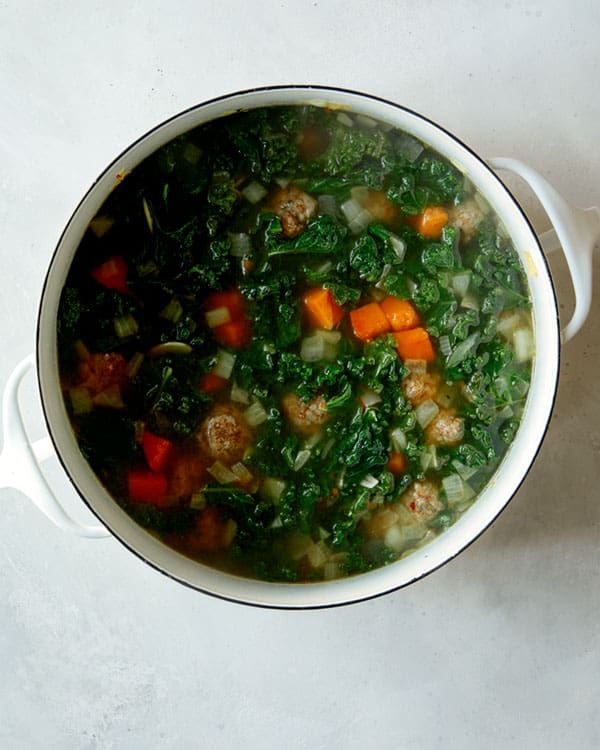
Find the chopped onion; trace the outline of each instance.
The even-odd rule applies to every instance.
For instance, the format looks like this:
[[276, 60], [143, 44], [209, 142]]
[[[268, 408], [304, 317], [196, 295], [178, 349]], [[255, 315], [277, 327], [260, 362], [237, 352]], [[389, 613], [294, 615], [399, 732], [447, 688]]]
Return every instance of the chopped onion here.
[[304, 442], [304, 448], [311, 449], [321, 441], [323, 437], [323, 433], [321, 431], [317, 431], [310, 435]]
[[333, 344], [338, 344], [341, 339], [342, 335], [340, 331], [318, 329], [314, 334], [321, 337], [326, 343]]
[[303, 361], [311, 363], [319, 361], [324, 358], [325, 350], [325, 341], [321, 336], [314, 334], [304, 338], [301, 343], [300, 354]]
[[377, 288], [381, 288], [384, 284], [386, 278], [389, 274], [392, 268], [391, 264], [385, 264], [382, 270], [380, 278], [375, 285]]
[[315, 273], [323, 275], [330, 273], [329, 272], [333, 267], [333, 262], [329, 260], [327, 260], [315, 269]]
[[276, 180], [275, 181], [282, 189], [287, 187], [291, 180], [289, 177], [278, 177], [274, 179]]
[[463, 481], [458, 474], [452, 474], [442, 479], [442, 486], [445, 492], [448, 504], [451, 505], [462, 502], [465, 498], [465, 490]]
[[355, 198], [351, 198], [341, 204], [340, 209], [346, 220], [350, 229], [354, 233], [358, 233], [367, 227], [373, 220], [373, 218], [369, 211], [364, 208]]
[[268, 414], [262, 405], [259, 401], [256, 401], [248, 407], [243, 413], [245, 419], [250, 427], [255, 427], [265, 422], [268, 418]]
[[466, 294], [468, 290], [470, 284], [471, 278], [471, 271], [466, 271], [464, 272], [457, 273], [452, 276], [452, 281], [451, 281], [453, 289], [457, 296], [462, 299]]
[[422, 359], [408, 359], [404, 361], [404, 365], [408, 370], [411, 374], [424, 375], [427, 370], [427, 364], [426, 360]]
[[359, 113], [356, 117], [356, 121], [361, 125], [368, 128], [373, 129], [377, 127], [377, 121], [367, 116]]
[[293, 465], [293, 470], [296, 472], [300, 470], [307, 463], [311, 456], [311, 450], [303, 449], [298, 452]]
[[382, 400], [381, 395], [372, 390], [369, 389], [364, 391], [360, 394], [359, 399], [364, 408], [367, 409], [381, 402]]
[[325, 563], [323, 567], [323, 580], [334, 580], [339, 576], [340, 572], [340, 568], [338, 563], [330, 560]]
[[438, 341], [440, 350], [444, 356], [448, 356], [452, 350], [449, 337], [445, 335], [440, 336]]
[[321, 451], [321, 458], [325, 458], [335, 444], [335, 438], [332, 437], [326, 442]]
[[215, 327], [231, 322], [231, 317], [229, 308], [225, 306], [222, 306], [217, 308], [210, 310], [205, 313], [205, 318], [207, 325], [211, 328], [217, 328]]
[[306, 553], [310, 564], [313, 568], [317, 568], [323, 565], [326, 561], [328, 556], [329, 550], [325, 542], [322, 541], [315, 543], [309, 547]]
[[415, 138], [405, 133], [398, 134], [396, 141], [396, 149], [403, 154], [409, 161], [413, 162], [420, 156], [424, 149], [423, 144]]
[[153, 233], [154, 230], [152, 214], [148, 203], [145, 197], [143, 197], [142, 200], [143, 211], [150, 233]]
[[231, 244], [230, 254], [235, 257], [243, 257], [252, 251], [250, 236], [246, 233], [229, 233], [229, 237]]
[[239, 481], [245, 484], [249, 484], [254, 480], [254, 476], [243, 463], [237, 462], [231, 466], [231, 472], [236, 475]]
[[185, 147], [182, 152], [182, 157], [188, 162], [193, 165], [197, 164], [202, 154], [202, 150], [198, 146], [193, 143], [187, 143]]
[[232, 373], [236, 358], [235, 355], [220, 349], [217, 352], [216, 360], [213, 372], [216, 375], [227, 380], [229, 379]]
[[354, 199], [350, 198], [340, 205], [340, 209], [347, 222], [351, 222], [364, 210], [360, 204]]
[[268, 191], [265, 187], [256, 181], [253, 180], [241, 190], [241, 194], [252, 204], [256, 204], [267, 195]]
[[190, 502], [190, 508], [197, 510], [203, 509], [206, 505], [206, 495], [202, 492], [197, 492], [191, 495]]
[[458, 344], [448, 358], [446, 364], [448, 368], [453, 367], [461, 363], [476, 346], [479, 342], [479, 333], [474, 333]]
[[533, 339], [533, 335], [531, 329], [523, 327], [515, 330], [513, 336], [513, 342], [516, 361], [520, 363], [528, 361], [532, 359], [534, 350]]
[[374, 489], [378, 484], [378, 479], [372, 475], [368, 474], [360, 481], [359, 485], [368, 489]]
[[115, 223], [115, 219], [108, 215], [98, 215], [90, 223], [89, 227], [96, 237], [100, 238], [110, 230]]
[[175, 341], [170, 341], [159, 344], [151, 348], [147, 353], [151, 356], [159, 356], [171, 354], [188, 354], [192, 352], [192, 347], [187, 343]]
[[241, 388], [234, 380], [231, 387], [230, 397], [232, 401], [239, 403], [248, 405], [250, 402], [250, 397], [249, 392]]
[[354, 122], [351, 117], [350, 117], [344, 112], [339, 112], [335, 118], [343, 125], [347, 127], [354, 127]]
[[371, 213], [364, 208], [352, 221], [348, 222], [348, 226], [352, 233], [357, 234], [364, 230], [370, 225], [373, 220], [373, 217]]
[[511, 338], [514, 332], [519, 326], [521, 322], [521, 318], [519, 312], [502, 315], [497, 323], [496, 331], [507, 339]]
[[127, 365], [126, 371], [126, 375], [131, 381], [135, 378], [139, 371], [144, 360], [144, 355], [140, 352], [135, 352], [132, 356]]
[[392, 248], [394, 252], [400, 261], [404, 259], [407, 247], [405, 241], [399, 237], [391, 233], [389, 240]]
[[122, 399], [120, 388], [117, 384], [109, 386], [95, 396], [92, 399], [95, 406], [105, 407], [118, 409], [122, 409], [125, 405]]
[[89, 391], [85, 386], [76, 386], [69, 389], [69, 394], [74, 415], [78, 416], [92, 411], [94, 407], [93, 401]]
[[280, 479], [272, 477], [267, 477], [261, 482], [260, 491], [261, 495], [266, 499], [276, 504], [280, 499], [286, 487], [286, 483]]
[[177, 298], [172, 298], [170, 301], [163, 309], [160, 313], [160, 317], [176, 324], [181, 318], [183, 314], [183, 308], [181, 304]]
[[113, 322], [115, 333], [120, 338], [126, 338], [137, 333], [139, 329], [137, 322], [131, 314], [115, 318]]
[[439, 468], [438, 462], [437, 451], [436, 446], [432, 445], [426, 447], [420, 455], [421, 466], [424, 473], [429, 469], [435, 469]]
[[475, 201], [484, 215], [489, 213], [492, 210], [489, 204], [483, 196], [477, 191], [474, 196]]
[[406, 539], [400, 528], [396, 523], [386, 530], [384, 537], [384, 544], [391, 549], [397, 552], [401, 551], [405, 545]]
[[335, 197], [332, 195], [325, 194], [318, 196], [319, 210], [319, 214], [325, 214], [333, 216], [337, 216], [337, 203]]
[[479, 311], [481, 306], [478, 298], [475, 294], [471, 292], [467, 292], [464, 296], [461, 301], [461, 307], [474, 310]]
[[283, 526], [283, 522], [280, 515], [276, 515], [273, 521], [270, 525], [269, 528], [274, 529], [282, 528]]
[[398, 427], [391, 431], [390, 436], [391, 444], [395, 452], [400, 452], [406, 449], [407, 443], [407, 439], [406, 435], [402, 429]]
[[229, 484], [237, 481], [237, 476], [226, 466], [221, 462], [217, 460], [206, 470], [221, 484]]
[[419, 404], [416, 408], [415, 411], [416, 418], [419, 424], [423, 429], [436, 417], [439, 412], [439, 408], [433, 400], [427, 399]]
[[222, 543], [225, 547], [229, 546], [235, 537], [237, 530], [237, 524], [235, 520], [229, 517], [225, 522], [221, 538]]
[[478, 470], [477, 467], [470, 467], [462, 463], [457, 460], [453, 460], [452, 465], [460, 476], [465, 481], [469, 479], [476, 474]]

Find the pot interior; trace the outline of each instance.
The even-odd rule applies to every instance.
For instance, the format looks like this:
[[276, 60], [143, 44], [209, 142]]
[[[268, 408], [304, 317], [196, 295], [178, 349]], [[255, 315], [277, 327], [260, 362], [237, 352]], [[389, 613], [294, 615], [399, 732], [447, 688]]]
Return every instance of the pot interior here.
[[[196, 589], [231, 600], [263, 606], [290, 608], [323, 607], [361, 600], [404, 586], [442, 565], [475, 539], [494, 519], [518, 489], [538, 451], [551, 415], [558, 375], [559, 355], [558, 311], [548, 268], [536, 237], [523, 212], [504, 185], [476, 154], [452, 135], [425, 118], [396, 104], [355, 92], [318, 87], [291, 86], [253, 90], [219, 98], [187, 110], [148, 132], [118, 157], [95, 182], [79, 204], [60, 239], [47, 274], [39, 312], [37, 350], [39, 385], [49, 431], [66, 472], [86, 504], [123, 544], [158, 570]], [[189, 129], [236, 111], [259, 107], [292, 104], [326, 106], [367, 116], [400, 128], [420, 139], [451, 161], [471, 181], [501, 219], [526, 269], [533, 307], [535, 351], [529, 395], [518, 433], [496, 472], [471, 508], [453, 525], [428, 544], [388, 566], [358, 576], [321, 583], [279, 584], [241, 578], [200, 564], [177, 553], [136, 524], [111, 497], [84, 460], [74, 436], [64, 404], [59, 377], [56, 322], [60, 295], [76, 250], [90, 222], [108, 195], [124, 176], [158, 148]]]

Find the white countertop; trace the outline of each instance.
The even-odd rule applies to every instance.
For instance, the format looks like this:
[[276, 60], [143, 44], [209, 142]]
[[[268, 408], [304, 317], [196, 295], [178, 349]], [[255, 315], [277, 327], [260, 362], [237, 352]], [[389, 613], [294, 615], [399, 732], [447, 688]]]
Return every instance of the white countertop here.
[[[596, 254], [593, 311], [581, 334], [563, 350], [562, 377], [550, 431], [535, 465], [518, 494], [493, 526], [458, 558], [415, 585], [379, 599], [340, 609], [300, 612], [265, 611], [219, 601], [187, 589], [153, 571], [114, 540], [85, 541], [56, 529], [17, 491], [2, 490], [0, 536], [0, 748], [14, 749], [285, 748], [592, 748], [600, 746], [599, 682], [600, 664], [600, 388], [600, 253]], [[36, 309], [47, 264], [62, 229], [84, 191], [112, 158], [143, 132], [179, 110], [222, 93], [270, 83], [322, 83], [366, 91], [402, 103], [446, 126], [484, 156], [514, 156], [529, 161], [577, 205], [600, 205], [600, 5], [594, 0], [407, 2], [394, 1], [264, 2], [53, 2], [8, 0], [0, 3], [0, 237], [3, 262], [0, 278], [0, 334], [5, 353], [0, 363], [0, 384], [4, 384], [14, 364], [33, 349]], [[542, 208], [520, 182], [513, 185], [539, 231], [550, 226]], [[565, 264], [559, 256], [551, 261], [565, 310], [572, 304]], [[35, 391], [30, 383], [26, 410], [34, 413]]]

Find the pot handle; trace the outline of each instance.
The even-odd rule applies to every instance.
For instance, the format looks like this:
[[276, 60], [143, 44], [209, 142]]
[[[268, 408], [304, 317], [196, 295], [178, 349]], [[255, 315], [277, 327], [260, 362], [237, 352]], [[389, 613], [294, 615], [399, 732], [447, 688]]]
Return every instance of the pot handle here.
[[513, 158], [493, 158], [488, 160], [488, 165], [497, 170], [507, 170], [517, 174], [527, 182], [537, 196], [552, 222], [553, 228], [539, 237], [546, 252], [562, 247], [570, 273], [575, 295], [575, 309], [569, 322], [562, 331], [562, 337], [565, 342], [572, 339], [583, 325], [590, 311], [592, 295], [592, 258], [594, 247], [600, 238], [600, 211], [599, 207], [581, 208], [572, 205], [562, 197], [546, 179], [525, 163]]
[[32, 353], [19, 363], [10, 375], [3, 392], [2, 407], [2, 419], [3, 447], [0, 453], [0, 488], [14, 488], [25, 495], [58, 527], [84, 537], [99, 538], [110, 536], [110, 532], [102, 525], [90, 526], [80, 524], [69, 516], [52, 491], [40, 468], [40, 463], [55, 455], [54, 449], [49, 435], [31, 443], [26, 431], [18, 400], [19, 389], [24, 376], [36, 367]]

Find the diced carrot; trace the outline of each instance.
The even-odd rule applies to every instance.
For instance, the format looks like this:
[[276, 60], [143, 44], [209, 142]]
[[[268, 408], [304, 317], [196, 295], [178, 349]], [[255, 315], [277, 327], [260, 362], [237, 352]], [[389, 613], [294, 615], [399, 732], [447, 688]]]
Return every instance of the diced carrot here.
[[164, 472], [166, 468], [173, 451], [173, 443], [169, 440], [154, 434], [148, 431], [144, 431], [142, 438], [142, 446], [147, 463], [151, 470], [158, 473]]
[[226, 379], [212, 372], [208, 372], [202, 376], [200, 383], [200, 389], [205, 393], [210, 394], [218, 392], [224, 387], [227, 382]]
[[389, 459], [387, 463], [387, 467], [389, 471], [395, 475], [398, 475], [404, 472], [408, 467], [408, 461], [405, 455], [400, 452], [392, 451]]
[[390, 296], [383, 300], [380, 305], [391, 326], [392, 330], [397, 331], [401, 331], [411, 329], [420, 325], [420, 320], [417, 312], [413, 305], [410, 301]]
[[374, 302], [355, 309], [350, 312], [350, 318], [353, 330], [356, 337], [363, 341], [369, 341], [382, 334], [390, 331], [390, 325], [388, 319], [378, 303]]
[[242, 348], [248, 345], [251, 339], [251, 325], [249, 319], [242, 317], [218, 326], [213, 329], [213, 333], [217, 342], [222, 345], [234, 348]]
[[336, 303], [332, 293], [329, 289], [321, 288], [314, 288], [306, 291], [303, 298], [304, 308], [311, 323], [315, 327], [327, 330], [332, 330], [342, 319], [344, 315], [344, 310]]
[[245, 308], [245, 300], [239, 289], [234, 289], [218, 292], [213, 292], [206, 298], [206, 309], [209, 310], [225, 307], [229, 310], [231, 319], [234, 320], [244, 314]]
[[134, 502], [147, 503], [159, 508], [166, 507], [171, 504], [167, 494], [167, 479], [165, 475], [161, 473], [156, 473], [146, 470], [131, 470], [127, 477], [129, 496]]
[[411, 359], [421, 359], [430, 362], [435, 360], [436, 355], [434, 347], [428, 332], [423, 327], [418, 327], [412, 329], [393, 333], [396, 344], [400, 357], [404, 360]]
[[103, 263], [92, 269], [91, 274], [96, 281], [108, 289], [113, 289], [125, 294], [129, 291], [126, 283], [128, 267], [126, 261], [120, 256], [112, 256]]
[[421, 213], [416, 216], [411, 218], [409, 222], [413, 228], [423, 236], [429, 239], [435, 239], [440, 237], [442, 230], [447, 223], [449, 218], [447, 211], [443, 208], [439, 206], [427, 206]]

